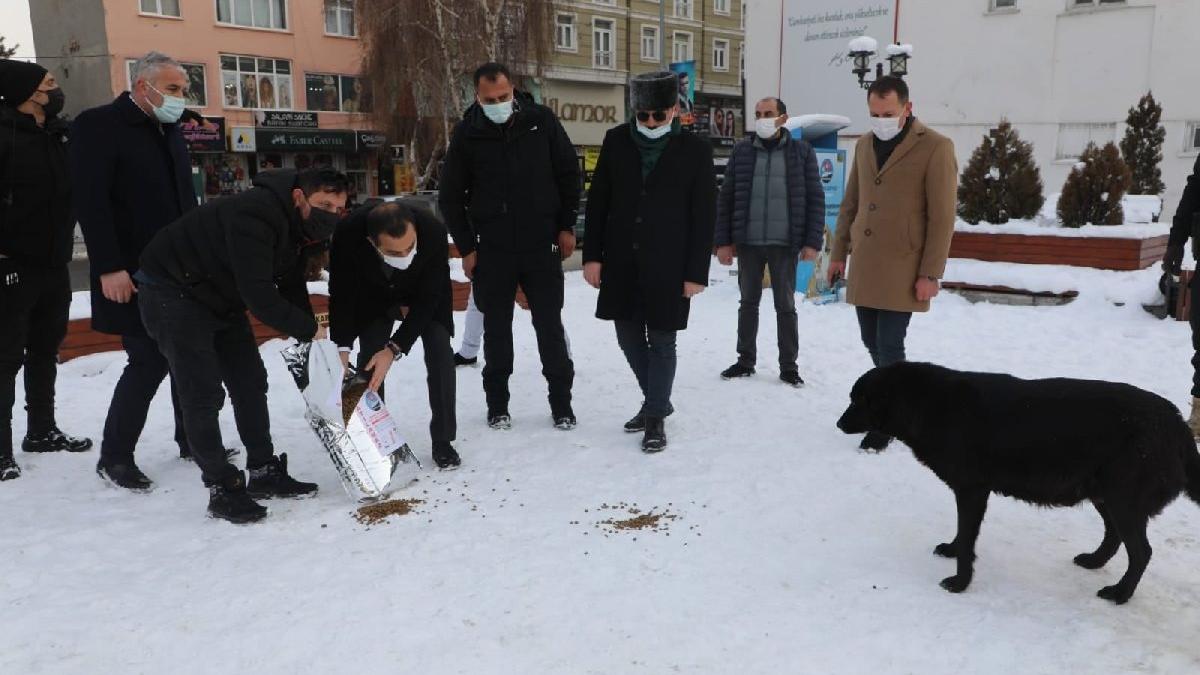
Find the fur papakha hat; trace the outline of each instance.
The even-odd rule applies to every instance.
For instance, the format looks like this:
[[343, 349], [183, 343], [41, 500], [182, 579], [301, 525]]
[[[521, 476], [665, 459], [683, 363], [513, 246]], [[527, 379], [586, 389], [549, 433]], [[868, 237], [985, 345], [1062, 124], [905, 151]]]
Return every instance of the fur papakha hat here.
[[630, 79], [630, 106], [635, 111], [645, 111], [664, 110], [672, 108], [679, 102], [679, 77], [677, 73], [669, 71], [639, 74]]

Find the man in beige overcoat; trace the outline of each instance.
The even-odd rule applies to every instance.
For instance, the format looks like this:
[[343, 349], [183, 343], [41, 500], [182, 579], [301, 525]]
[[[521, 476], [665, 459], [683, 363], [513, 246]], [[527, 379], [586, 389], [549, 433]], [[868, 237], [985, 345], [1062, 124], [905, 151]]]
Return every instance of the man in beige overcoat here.
[[[939, 293], [939, 281], [945, 268], [956, 216], [957, 166], [953, 143], [914, 118], [907, 85], [901, 78], [888, 76], [878, 79], [867, 92], [873, 131], [859, 140], [836, 227], [836, 236], [828, 272], [831, 283], [846, 272], [847, 258], [852, 258], [848, 276], [847, 301], [856, 306], [863, 341], [877, 367], [905, 360], [904, 342], [912, 313], [928, 311], [931, 299]], [[891, 439], [873, 432], [863, 439], [863, 449], [883, 449]]]

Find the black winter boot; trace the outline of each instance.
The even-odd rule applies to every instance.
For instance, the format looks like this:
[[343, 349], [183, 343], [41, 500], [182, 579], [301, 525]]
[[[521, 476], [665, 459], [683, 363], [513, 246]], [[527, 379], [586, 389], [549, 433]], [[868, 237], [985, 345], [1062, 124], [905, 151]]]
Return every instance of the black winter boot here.
[[754, 375], [756, 371], [751, 367], [746, 367], [739, 364], [734, 364], [721, 373], [721, 378], [725, 380], [737, 379], [742, 378], [746, 378]]
[[568, 404], [564, 406], [557, 406], [552, 412], [552, 416], [555, 428], [565, 431], [573, 430], [577, 425], [577, 419], [571, 406]]
[[648, 454], [657, 453], [666, 449], [667, 445], [667, 437], [665, 431], [665, 422], [664, 418], [658, 417], [645, 417], [645, 432], [642, 444], [642, 451]]
[[4, 481], [16, 479], [20, 476], [20, 468], [13, 458], [10, 450], [7, 454], [0, 451], [0, 481]]
[[114, 462], [100, 461], [96, 469], [97, 474], [105, 481], [117, 487], [137, 492], [150, 492], [153, 488], [153, 483], [139, 468], [131, 457], [127, 460]]
[[250, 476], [246, 491], [251, 497], [259, 499], [304, 497], [314, 495], [318, 489], [318, 484], [297, 481], [287, 473], [287, 453], [283, 453], [266, 464], [249, 470]]
[[210, 517], [219, 518], [237, 524], [256, 522], [264, 518], [267, 514], [267, 509], [253, 500], [247, 493], [244, 474], [239, 471], [221, 483], [210, 487], [210, 498], [208, 509]]
[[91, 440], [86, 438], [78, 438], [67, 435], [57, 428], [51, 428], [50, 431], [40, 434], [27, 435], [22, 444], [23, 451], [30, 453], [43, 453], [64, 451], [69, 452], [83, 452], [91, 449], [93, 444]]
[[442, 470], [452, 470], [458, 468], [461, 464], [461, 459], [452, 444], [447, 441], [434, 441], [433, 446], [432, 457], [438, 468]]
[[488, 411], [487, 421], [489, 428], [496, 430], [510, 430], [512, 427], [512, 420], [507, 410]]

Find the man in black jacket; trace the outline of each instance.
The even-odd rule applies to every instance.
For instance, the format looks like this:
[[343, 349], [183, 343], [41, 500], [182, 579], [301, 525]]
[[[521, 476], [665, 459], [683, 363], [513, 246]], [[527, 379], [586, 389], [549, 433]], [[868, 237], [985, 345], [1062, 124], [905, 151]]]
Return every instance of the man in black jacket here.
[[549, 401], [555, 426], [566, 431], [577, 424], [570, 401], [574, 372], [560, 315], [564, 297], [562, 259], [570, 256], [575, 248], [574, 226], [578, 208], [580, 184], [579, 167], [573, 146], [553, 112], [514, 89], [508, 69], [491, 62], [480, 67], [474, 75], [477, 102], [469, 108], [453, 133], [441, 175], [440, 208], [463, 259], [464, 273], [474, 281], [477, 305], [484, 315], [485, 334], [483, 382], [487, 401], [489, 426], [499, 429], [511, 428], [508, 382], [513, 366], [512, 324], [517, 286], [523, 290], [529, 304], [543, 368], [549, 387]]
[[71, 291], [68, 264], [72, 256], [74, 221], [70, 206], [70, 182], [66, 166], [66, 127], [57, 117], [65, 99], [53, 75], [37, 64], [0, 59], [0, 307], [6, 327], [0, 331], [0, 481], [18, 477], [21, 472], [13, 457], [11, 420], [17, 372], [24, 366], [25, 391], [28, 425], [23, 447], [28, 452], [87, 451], [92, 441], [65, 436], [56, 426], [54, 406], [57, 351], [66, 334]]
[[[359, 341], [358, 370], [371, 373], [370, 387], [383, 395], [383, 382], [393, 362], [409, 353], [419, 337], [424, 351], [431, 419], [430, 428], [435, 463], [443, 470], [460, 466], [460, 459], [452, 444], [456, 434], [456, 380], [454, 355], [450, 342], [454, 330], [446, 227], [427, 209], [396, 202], [369, 202], [342, 222], [333, 238], [330, 259], [330, 333], [347, 368], [355, 340]], [[402, 322], [393, 333], [394, 322]]]
[[747, 378], [755, 374], [760, 305], [764, 270], [769, 270], [777, 322], [780, 380], [796, 388], [804, 384], [798, 368], [799, 343], [796, 304], [796, 279], [799, 260], [814, 261], [823, 244], [825, 211], [824, 194], [815, 152], [809, 142], [792, 138], [783, 125], [787, 119], [785, 103], [771, 96], [756, 103], [756, 136], [739, 142], [732, 151], [719, 194], [715, 238], [719, 263], [731, 266], [736, 248], [740, 297], [737, 338], [738, 361], [720, 374], [723, 379]]
[[[299, 174], [292, 169], [258, 173], [250, 191], [208, 203], [163, 229], [144, 250], [138, 274], [141, 313], [147, 330], [165, 356], [179, 393], [189, 445], [210, 489], [209, 514], [235, 522], [259, 521], [267, 511], [252, 498], [293, 497], [316, 493], [316, 484], [297, 482], [287, 474], [287, 454], [276, 457], [270, 434], [266, 372], [246, 314], [247, 309], [263, 323], [301, 341], [312, 341], [318, 329], [308, 298], [303, 271], [310, 256], [322, 254], [346, 204], [348, 179], [333, 169], [311, 169]], [[229, 393], [239, 434], [246, 447], [249, 482], [226, 458], [217, 417], [224, 400], [223, 381]]]
[[[73, 123], [70, 156], [75, 208], [87, 246], [91, 278], [91, 323], [94, 331], [120, 336], [128, 361], [113, 392], [103, 432], [97, 474], [118, 487], [140, 491], [153, 487], [134, 460], [135, 448], [144, 428], [151, 403], [168, 372], [167, 363], [143, 326], [138, 309], [138, 293], [133, 281], [143, 249], [159, 230], [196, 207], [188, 148], [177, 123], [189, 78], [177, 61], [154, 51], [135, 62], [132, 91], [121, 94], [113, 103], [83, 111]], [[181, 457], [190, 457], [173, 380], [170, 393], [175, 414], [175, 438]]]
[[[1200, 261], [1200, 217], [1200, 159], [1198, 159], [1188, 180], [1173, 220], [1167, 250], [1162, 263], [1166, 271], [1179, 276], [1186, 242], [1191, 238], [1194, 259]], [[1189, 319], [1191, 327], [1194, 352], [1192, 363], [1194, 369], [1191, 412], [1189, 418], [1189, 425], [1195, 437], [1200, 441], [1200, 307], [1193, 301]], [[1192, 276], [1190, 289], [1192, 299], [1200, 297], [1200, 273]]]
[[610, 129], [605, 136], [588, 195], [584, 252], [584, 281], [599, 290], [596, 317], [614, 322], [618, 340], [644, 397], [639, 412], [623, 426], [627, 432], [643, 432], [642, 450], [647, 453], [661, 452], [668, 447], [664, 419], [674, 412], [671, 397], [677, 364], [676, 333], [687, 328], [691, 299], [707, 288], [715, 219], [716, 193], [711, 146], [699, 136], [681, 131], [675, 73], [664, 71], [633, 76], [629, 90], [635, 120]]

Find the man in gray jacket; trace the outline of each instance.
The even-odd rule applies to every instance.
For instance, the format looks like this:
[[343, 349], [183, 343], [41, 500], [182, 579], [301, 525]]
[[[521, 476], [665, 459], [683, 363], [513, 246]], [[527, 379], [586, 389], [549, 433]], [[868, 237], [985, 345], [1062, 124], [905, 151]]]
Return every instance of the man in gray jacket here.
[[814, 260], [822, 246], [824, 231], [824, 193], [814, 150], [808, 142], [793, 139], [783, 125], [787, 118], [785, 104], [775, 97], [758, 101], [755, 110], [755, 135], [738, 143], [732, 151], [719, 195], [715, 239], [719, 263], [731, 266], [735, 252], [739, 260], [740, 301], [737, 339], [738, 362], [721, 373], [723, 379], [745, 378], [755, 374], [759, 313], [764, 269], [769, 270], [777, 319], [780, 380], [797, 388], [804, 385], [798, 371], [798, 326], [795, 297], [798, 260]]

